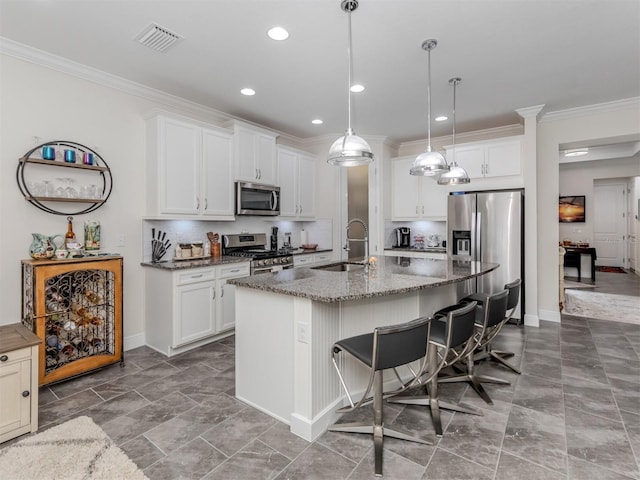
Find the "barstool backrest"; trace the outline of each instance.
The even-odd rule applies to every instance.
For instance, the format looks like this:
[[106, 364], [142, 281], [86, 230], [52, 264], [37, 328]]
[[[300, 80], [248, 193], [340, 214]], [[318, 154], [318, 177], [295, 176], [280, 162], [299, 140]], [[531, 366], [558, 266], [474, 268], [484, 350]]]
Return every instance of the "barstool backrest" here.
[[488, 296], [483, 306], [484, 314], [484, 323], [486, 328], [494, 327], [504, 321], [506, 315], [509, 295], [509, 290], [504, 290], [492, 295]]
[[517, 279], [512, 282], [506, 284], [504, 288], [508, 290], [509, 294], [508, 293], [507, 310], [511, 310], [515, 308], [518, 304], [519, 300], [520, 289], [521, 283], [521, 279]]
[[474, 335], [474, 328], [477, 302], [473, 301], [458, 309], [448, 312], [446, 317], [447, 327], [448, 348], [456, 348], [469, 340]]
[[373, 351], [373, 370], [382, 370], [396, 367], [410, 363], [421, 358], [425, 357], [428, 343], [429, 329], [431, 317], [421, 317], [403, 324], [379, 327], [374, 330]]

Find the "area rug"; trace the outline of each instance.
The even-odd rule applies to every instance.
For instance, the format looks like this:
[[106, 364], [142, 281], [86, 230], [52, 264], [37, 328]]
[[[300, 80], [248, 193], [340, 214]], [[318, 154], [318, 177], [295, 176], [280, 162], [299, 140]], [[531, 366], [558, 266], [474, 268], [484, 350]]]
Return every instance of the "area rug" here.
[[101, 480], [149, 480], [144, 474], [109, 438], [89, 417], [81, 416], [37, 434], [25, 438], [5, 448], [0, 448], [0, 478], [10, 480], [47, 480], [51, 479], [70, 480], [80, 479]]
[[623, 268], [615, 266], [596, 266], [596, 271], [602, 272], [619, 273], [627, 273]]
[[613, 320], [626, 323], [640, 324], [640, 297], [624, 295], [607, 294], [579, 289], [567, 289], [565, 292], [565, 300], [563, 313], [572, 315], [605, 320]]

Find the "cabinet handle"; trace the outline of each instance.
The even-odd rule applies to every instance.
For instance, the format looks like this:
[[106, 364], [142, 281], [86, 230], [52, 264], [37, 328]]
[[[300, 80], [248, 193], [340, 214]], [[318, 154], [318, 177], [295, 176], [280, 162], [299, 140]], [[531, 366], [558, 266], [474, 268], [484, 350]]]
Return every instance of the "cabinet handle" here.
[[30, 392], [25, 390], [25, 391], [22, 392], [22, 396], [26, 398], [27, 397], [30, 395]]
[[212, 299], [215, 300], [216, 296], [216, 291], [214, 287], [213, 292], [213, 294]]
[[189, 278], [200, 278], [204, 275], [203, 274], [199, 274], [197, 275], [193, 275]]
[[1, 356], [0, 357], [0, 361], [5, 362], [8, 360], [8, 356], [7, 355], [3, 355]]
[[224, 285], [221, 285], [221, 298], [225, 297], [224, 296]]
[[235, 269], [228, 271], [231, 273], [235, 273], [240, 272], [240, 269]]
[[255, 178], [258, 179], [259, 179], [259, 171], [256, 167], [255, 172]]
[[259, 177], [257, 178], [261, 179], [261, 169], [258, 169]]
[[208, 202], [206, 197], [204, 200], [204, 210], [207, 210], [208, 208]]
[[415, 208], [415, 213], [418, 214], [419, 212], [419, 207], [417, 204]]
[[200, 206], [200, 201], [198, 196], [196, 199], [197, 201], [196, 210], [199, 210]]
[[299, 207], [299, 214], [302, 214], [303, 209], [301, 204]]

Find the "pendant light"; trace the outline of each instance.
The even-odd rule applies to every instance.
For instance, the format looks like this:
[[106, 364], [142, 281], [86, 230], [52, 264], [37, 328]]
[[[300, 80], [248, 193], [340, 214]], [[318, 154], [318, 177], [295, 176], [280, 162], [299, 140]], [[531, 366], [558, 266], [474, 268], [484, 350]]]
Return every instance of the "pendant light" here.
[[351, 126], [351, 93], [352, 71], [352, 51], [351, 28], [351, 12], [357, 9], [358, 5], [358, 0], [342, 0], [341, 7], [348, 15], [348, 58], [349, 64], [348, 83], [348, 127], [344, 136], [335, 141], [329, 150], [328, 163], [334, 165], [347, 167], [367, 165], [373, 161], [373, 154], [370, 147], [366, 141], [360, 137], [356, 135]]
[[428, 142], [426, 151], [420, 154], [414, 161], [410, 170], [410, 174], [414, 175], [429, 176], [434, 176], [442, 174], [448, 170], [448, 165], [443, 155], [431, 150], [431, 130], [430, 126], [431, 118], [431, 52], [437, 45], [437, 39], [427, 39], [422, 44], [422, 48], [427, 51], [428, 55], [427, 71], [428, 75], [427, 90], [428, 116], [428, 135], [427, 140]]
[[449, 80], [449, 85], [453, 86], [453, 130], [452, 139], [453, 143], [452, 150], [452, 159], [449, 167], [449, 171], [442, 174], [438, 180], [438, 185], [453, 185], [466, 184], [470, 183], [470, 179], [466, 171], [457, 164], [455, 156], [455, 138], [456, 116], [456, 88], [461, 81], [461, 77], [454, 77]]

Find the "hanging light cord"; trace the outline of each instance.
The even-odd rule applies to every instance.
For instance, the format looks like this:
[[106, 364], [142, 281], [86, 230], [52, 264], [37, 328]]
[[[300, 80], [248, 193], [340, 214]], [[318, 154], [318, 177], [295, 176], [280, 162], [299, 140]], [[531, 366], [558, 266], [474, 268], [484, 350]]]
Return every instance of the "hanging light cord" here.
[[351, 102], [351, 87], [353, 70], [352, 65], [352, 32], [351, 17], [351, 13], [354, 8], [352, 2], [348, 2], [345, 6], [348, 12], [348, 47], [347, 51], [348, 55], [348, 90], [348, 135], [354, 134], [353, 133], [351, 126], [352, 107]]
[[452, 156], [452, 165], [455, 166], [457, 165], [455, 156], [456, 141], [455, 136], [456, 138], [456, 89], [459, 79], [455, 78], [457, 79], [453, 79], [453, 122], [452, 139], [453, 143]]
[[427, 150], [431, 152], [431, 90], [431, 49], [426, 50], [428, 54], [427, 65], [427, 75], [428, 79], [427, 88], [427, 100], [428, 106], [427, 117], [428, 129], [427, 127], [428, 135], [428, 141]]

